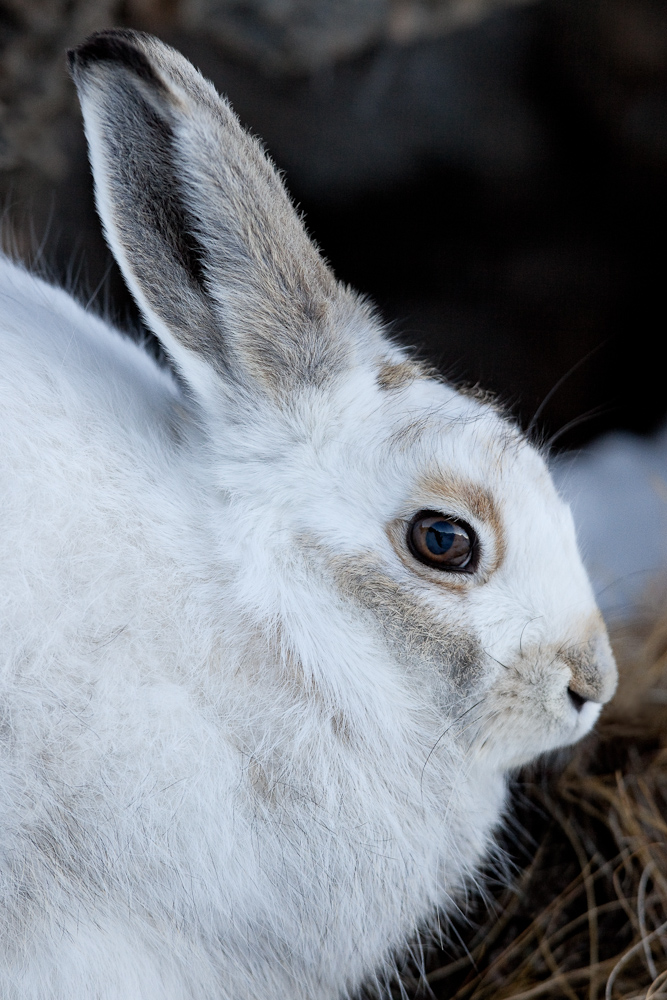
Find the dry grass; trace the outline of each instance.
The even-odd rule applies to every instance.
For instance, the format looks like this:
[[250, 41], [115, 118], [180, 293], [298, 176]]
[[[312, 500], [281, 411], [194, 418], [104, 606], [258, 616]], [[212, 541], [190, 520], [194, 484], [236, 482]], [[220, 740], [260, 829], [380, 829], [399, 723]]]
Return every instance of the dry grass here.
[[622, 675], [618, 694], [603, 715], [595, 734], [559, 760], [521, 774], [513, 793], [513, 821], [505, 836], [504, 848], [518, 867], [510, 890], [498, 879], [490, 902], [473, 901], [466, 908], [466, 923], [459, 926], [460, 945], [432, 953], [426, 962], [428, 989], [415, 978], [405, 977], [404, 987], [411, 998], [432, 995], [450, 1000], [534, 1000], [557, 997], [572, 1000], [656, 1000], [667, 995], [667, 623], [666, 600], [613, 637]]

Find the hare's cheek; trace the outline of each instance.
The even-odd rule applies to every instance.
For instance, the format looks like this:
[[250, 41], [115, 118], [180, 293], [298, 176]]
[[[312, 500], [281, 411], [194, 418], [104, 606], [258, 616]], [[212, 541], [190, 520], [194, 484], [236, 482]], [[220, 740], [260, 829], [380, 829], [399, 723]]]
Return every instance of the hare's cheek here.
[[485, 675], [483, 649], [476, 635], [463, 627], [456, 607], [451, 609], [451, 614], [437, 612], [419, 599], [419, 594], [383, 571], [380, 563], [367, 556], [336, 557], [332, 565], [338, 591], [360, 611], [362, 620], [372, 623], [393, 658], [410, 667], [418, 667], [421, 679], [430, 679], [434, 685], [464, 695], [480, 689]]

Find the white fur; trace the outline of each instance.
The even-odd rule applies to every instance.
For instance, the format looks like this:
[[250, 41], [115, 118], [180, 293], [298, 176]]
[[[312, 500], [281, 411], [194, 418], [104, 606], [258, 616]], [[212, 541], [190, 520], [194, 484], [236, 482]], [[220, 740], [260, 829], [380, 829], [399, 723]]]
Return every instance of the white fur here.
[[[572, 672], [560, 653], [594, 642], [606, 700], [614, 686], [614, 666], [577, 549], [569, 510], [557, 497], [542, 459], [493, 408], [432, 379], [420, 378], [394, 391], [377, 387], [378, 363], [402, 360], [400, 351], [359, 327], [355, 363], [325, 387], [304, 386], [284, 405], [262, 392], [236, 400], [228, 384], [210, 401], [217, 374], [206, 369], [206, 391], [193, 396], [137, 346], [57, 290], [5, 261], [0, 264], [1, 576], [0, 753], [0, 997], [19, 1000], [205, 1000], [334, 1000], [390, 966], [392, 955], [456, 896], [485, 855], [503, 807], [506, 770], [588, 732], [600, 708], [591, 700], [578, 713], [566, 695]], [[444, 634], [476, 638], [481, 652], [472, 677], [457, 686], [444, 663], [401, 644], [400, 633], [353, 592], [342, 592], [337, 572], [347, 559], [367, 561], [422, 605]], [[452, 589], [448, 575], [428, 570], [390, 542], [389, 525], [407, 522], [420, 509], [438, 509], [473, 524], [483, 546], [480, 570]], [[471, 510], [460, 482], [492, 496], [501, 524], [504, 555], [492, 527]], [[424, 478], [453, 485], [435, 496]], [[178, 360], [188, 381], [187, 351]]]

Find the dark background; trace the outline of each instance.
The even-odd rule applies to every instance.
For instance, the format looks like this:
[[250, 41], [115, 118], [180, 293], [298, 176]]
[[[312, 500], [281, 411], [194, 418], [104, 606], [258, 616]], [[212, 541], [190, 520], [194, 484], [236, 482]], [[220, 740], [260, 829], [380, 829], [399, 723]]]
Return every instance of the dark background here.
[[395, 6], [379, 0], [312, 0], [311, 7], [276, 7], [274, 0], [201, 2], [186, 17], [179, 2], [81, 3], [0, 3], [0, 193], [5, 199], [5, 242], [127, 325], [138, 323], [132, 304], [101, 239], [93, 205], [81, 126], [71, 85], [63, 72], [63, 50], [99, 27], [121, 24], [146, 28], [182, 50], [228, 95], [245, 124], [264, 139], [306, 217], [306, 224], [339, 276], [373, 298], [395, 334], [453, 376], [495, 391], [526, 425], [549, 392], [566, 376], [541, 411], [540, 426], [559, 448], [576, 447], [612, 427], [647, 432], [659, 425], [667, 409], [661, 348], [665, 333], [664, 229], [667, 216], [667, 4], [659, 0], [497, 3], [460, 26], [436, 19], [452, 0], [423, 0], [421, 28], [398, 23]]

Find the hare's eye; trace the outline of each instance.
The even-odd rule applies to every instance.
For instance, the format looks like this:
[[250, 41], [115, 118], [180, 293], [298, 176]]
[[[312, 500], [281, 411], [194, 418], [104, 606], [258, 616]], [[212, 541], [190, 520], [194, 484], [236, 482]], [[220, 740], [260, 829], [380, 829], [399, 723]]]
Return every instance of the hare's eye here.
[[414, 556], [422, 562], [437, 569], [469, 572], [474, 569], [475, 559], [476, 537], [472, 529], [466, 524], [456, 519], [435, 513], [422, 511], [414, 518], [408, 530], [408, 544]]

